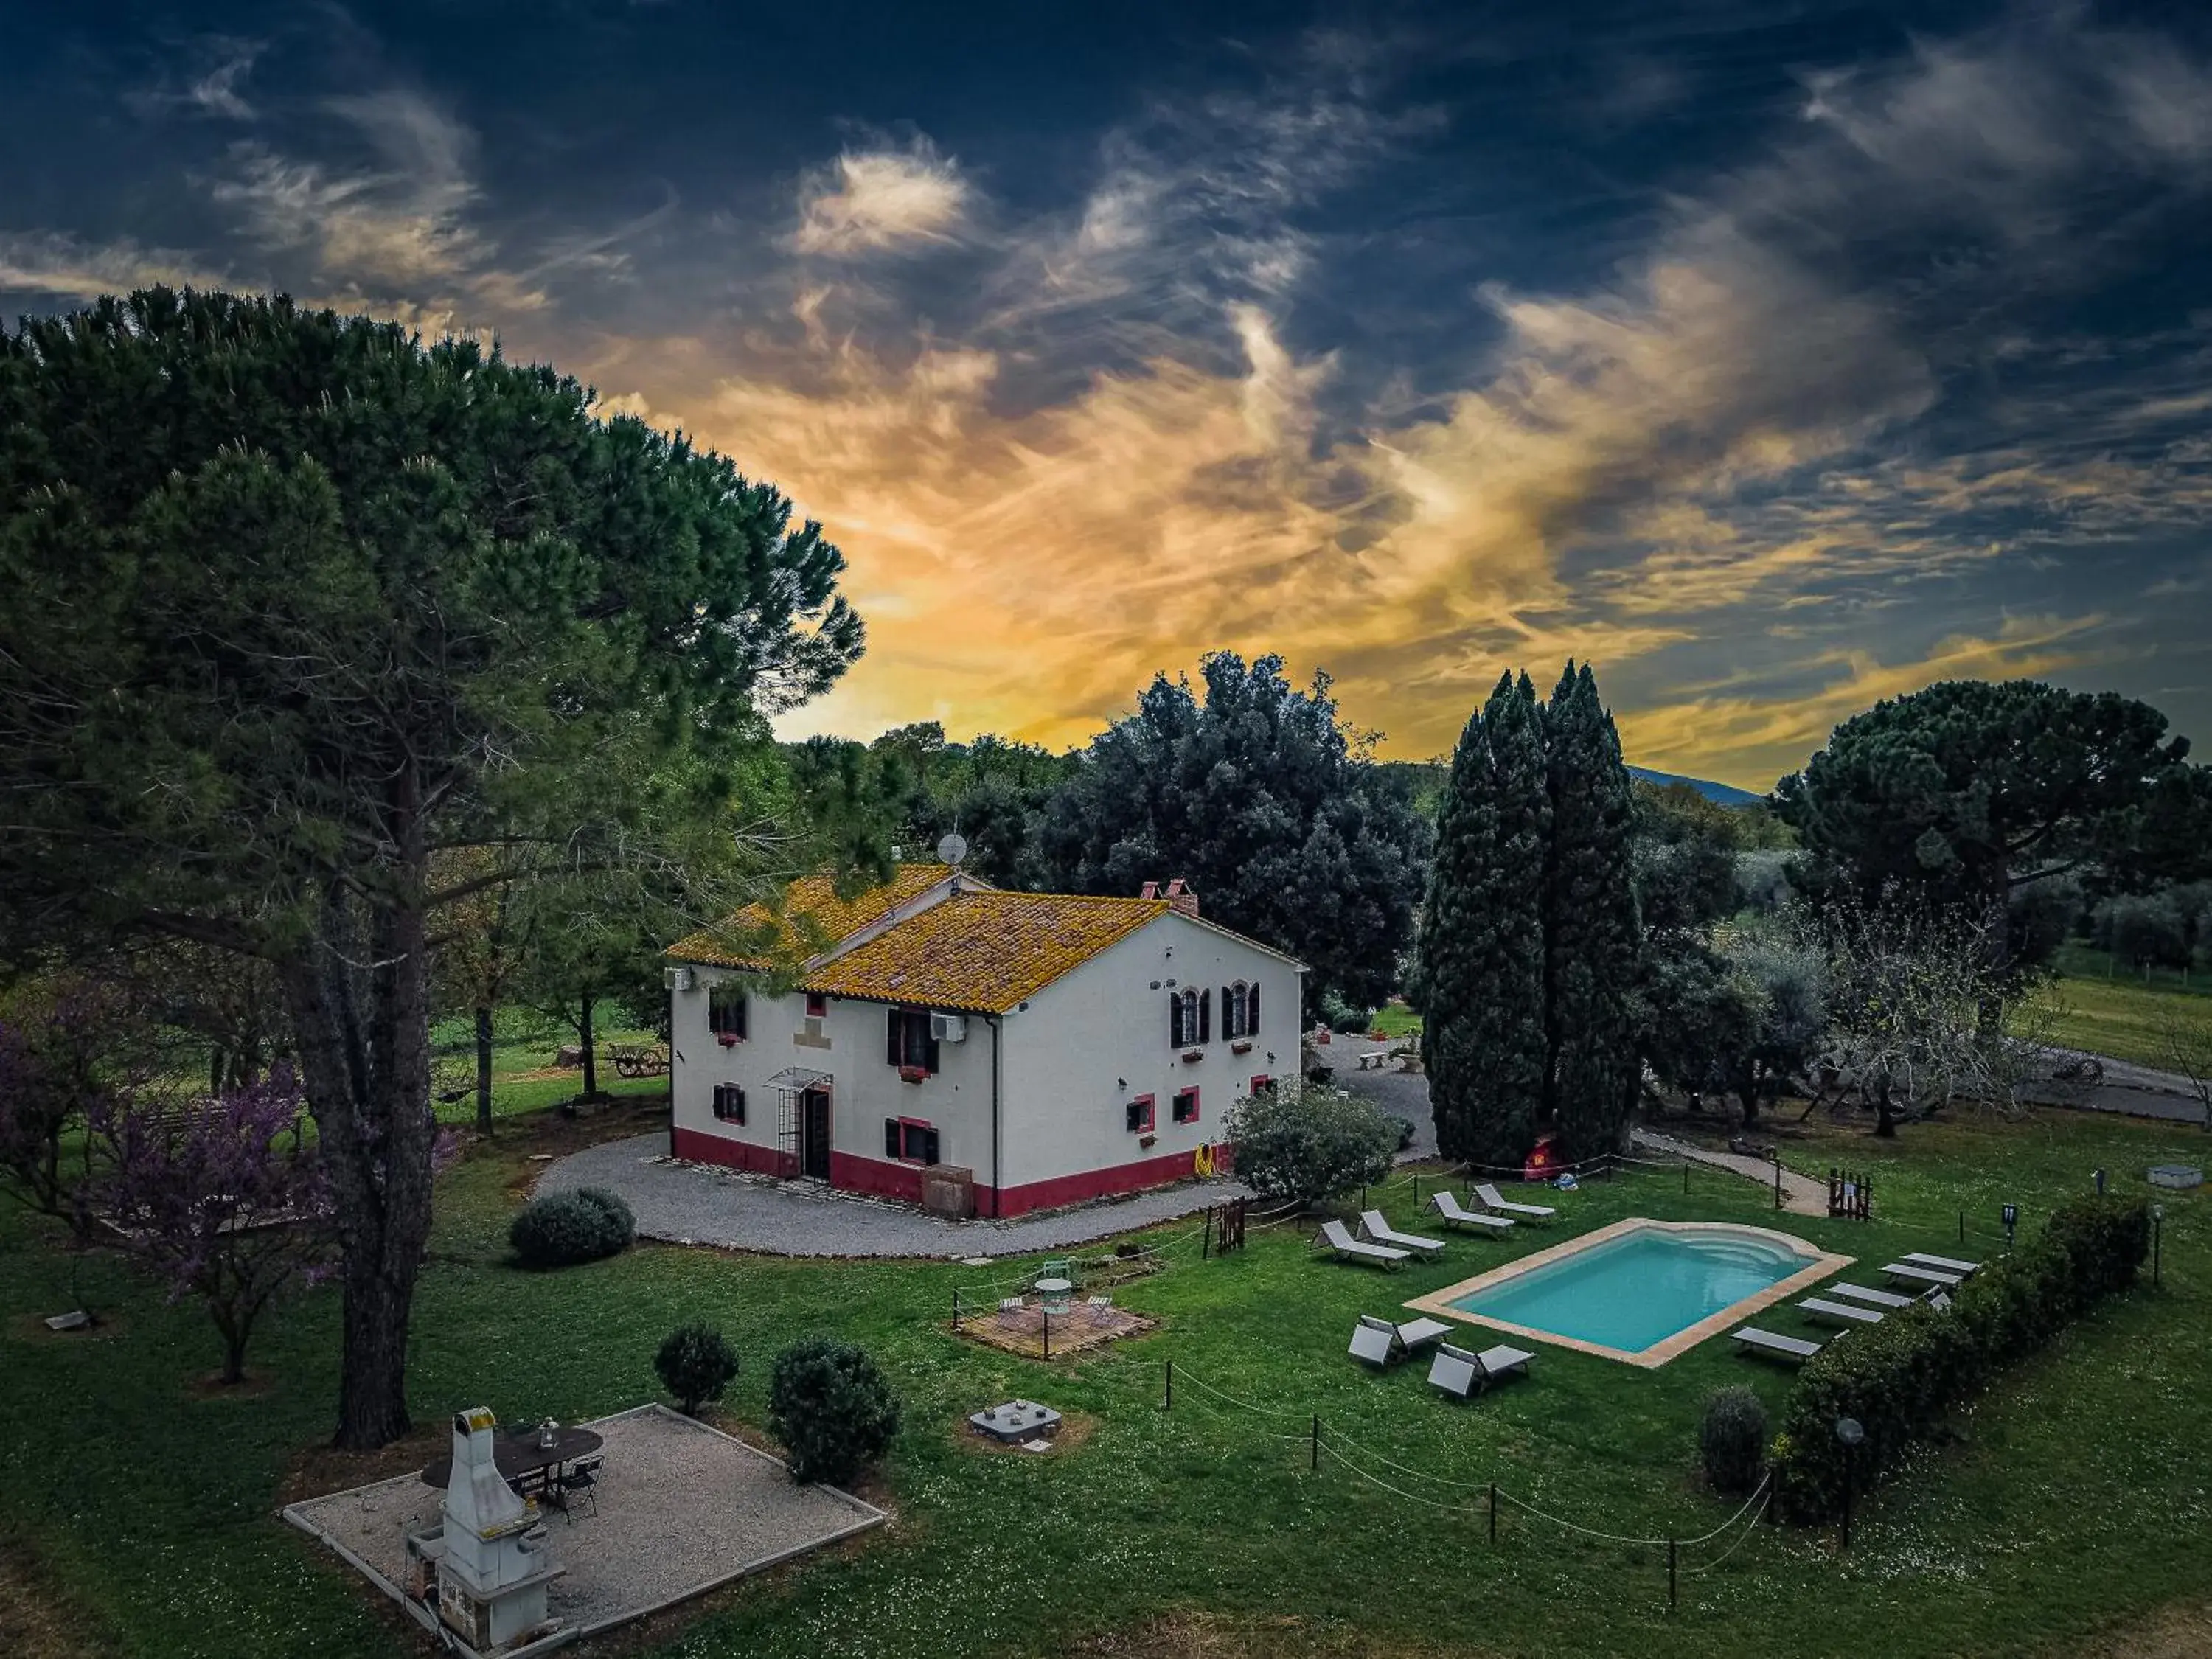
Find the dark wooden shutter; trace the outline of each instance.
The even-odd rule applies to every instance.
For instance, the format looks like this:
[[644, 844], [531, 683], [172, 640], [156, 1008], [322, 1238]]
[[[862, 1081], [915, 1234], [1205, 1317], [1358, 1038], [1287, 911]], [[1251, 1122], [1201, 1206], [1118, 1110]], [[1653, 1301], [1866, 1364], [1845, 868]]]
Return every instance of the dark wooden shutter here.
[[902, 1125], [896, 1117], [884, 1119], [884, 1150], [887, 1158], [896, 1161], [902, 1156]]
[[923, 1131], [922, 1163], [930, 1165], [936, 1165], [939, 1161], [939, 1131], [933, 1127]]
[[1210, 1042], [1211, 1010], [1211, 988], [1199, 994], [1199, 1027], [1198, 1042]]
[[1255, 981], [1249, 988], [1248, 994], [1246, 1035], [1256, 1035], [1260, 1028], [1260, 1002], [1261, 990], [1260, 984]]
[[1180, 993], [1170, 990], [1169, 994], [1170, 1017], [1170, 1047], [1180, 1048], [1185, 1044], [1182, 1012], [1182, 1003]]
[[930, 1015], [926, 1012], [916, 1014], [915, 1018], [920, 1022], [923, 1040], [923, 1064], [933, 1075], [939, 1070], [940, 1056], [940, 1042], [930, 1029]]
[[1235, 1015], [1235, 1005], [1231, 987], [1224, 985], [1221, 988], [1224, 1035], [1224, 1038], [1233, 1038], [1239, 1035]]
[[889, 1012], [888, 1062], [895, 1066], [903, 1062], [902, 1048], [902, 1037], [903, 1032], [902, 1011], [893, 1006]]

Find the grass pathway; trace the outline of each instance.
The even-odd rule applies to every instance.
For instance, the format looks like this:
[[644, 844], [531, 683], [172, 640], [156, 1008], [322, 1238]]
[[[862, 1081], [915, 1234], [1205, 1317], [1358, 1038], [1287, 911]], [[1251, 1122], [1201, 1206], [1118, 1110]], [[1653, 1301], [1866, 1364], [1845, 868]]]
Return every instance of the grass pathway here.
[[[1712, 1151], [1639, 1127], [1632, 1131], [1632, 1144], [1638, 1149], [1672, 1158], [1683, 1158], [1709, 1167], [1727, 1170], [1771, 1189], [1776, 1178], [1772, 1163], [1742, 1154]], [[1825, 1216], [1827, 1212], [1828, 1189], [1825, 1183], [1784, 1168], [1781, 1173], [1784, 1212], [1798, 1215]]]

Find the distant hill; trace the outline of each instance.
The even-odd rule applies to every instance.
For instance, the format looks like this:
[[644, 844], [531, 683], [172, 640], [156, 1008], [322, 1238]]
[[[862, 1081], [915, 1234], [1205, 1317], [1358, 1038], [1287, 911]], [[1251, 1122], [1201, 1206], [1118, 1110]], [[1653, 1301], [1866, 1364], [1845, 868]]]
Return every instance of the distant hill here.
[[1670, 774], [1631, 765], [1626, 769], [1633, 775], [1658, 785], [1684, 784], [1693, 789], [1708, 799], [1723, 806], [1741, 807], [1757, 804], [1764, 799], [1759, 794], [1723, 783]]

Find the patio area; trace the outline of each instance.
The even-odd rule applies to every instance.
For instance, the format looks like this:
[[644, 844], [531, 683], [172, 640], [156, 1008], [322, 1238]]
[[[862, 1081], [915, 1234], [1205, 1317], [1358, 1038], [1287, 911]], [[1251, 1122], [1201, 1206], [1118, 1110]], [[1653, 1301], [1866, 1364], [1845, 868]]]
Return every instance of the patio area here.
[[[538, 1653], [689, 1599], [734, 1579], [883, 1523], [886, 1512], [830, 1486], [795, 1485], [780, 1460], [659, 1405], [647, 1405], [585, 1425], [604, 1441], [594, 1513], [546, 1515], [546, 1548], [565, 1571], [550, 1583], [547, 1610], [562, 1623], [559, 1632], [514, 1653]], [[442, 1492], [410, 1473], [296, 1504], [283, 1511], [285, 1521], [320, 1540], [428, 1626], [435, 1618], [407, 1595], [407, 1534], [438, 1525]]]

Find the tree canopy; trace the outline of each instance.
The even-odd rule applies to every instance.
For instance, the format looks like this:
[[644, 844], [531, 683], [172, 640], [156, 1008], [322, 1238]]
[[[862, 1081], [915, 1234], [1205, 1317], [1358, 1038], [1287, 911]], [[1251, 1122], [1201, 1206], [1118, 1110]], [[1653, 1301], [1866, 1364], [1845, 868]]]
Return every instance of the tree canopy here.
[[11, 805], [0, 840], [0, 930], [14, 951], [135, 932], [173, 934], [275, 964], [337, 1205], [346, 1304], [339, 1440], [374, 1446], [404, 1431], [404, 1330], [428, 1219], [428, 968], [433, 915], [474, 888], [436, 882], [440, 857], [468, 846], [530, 849], [527, 873], [708, 862], [726, 848], [737, 755], [767, 740], [763, 714], [826, 689], [860, 653], [861, 624], [837, 591], [842, 556], [769, 485], [632, 418], [599, 419], [588, 387], [465, 339], [426, 344], [401, 328], [268, 299], [153, 289], [0, 335], [0, 785]]
[[1343, 727], [1325, 674], [1301, 691], [1285, 682], [1279, 657], [1245, 660], [1226, 651], [1204, 658], [1202, 700], [1187, 681], [1157, 678], [1140, 696], [1137, 712], [1113, 724], [1085, 750], [1073, 775], [1052, 795], [1038, 832], [1038, 884], [1077, 892], [1134, 895], [1146, 879], [1187, 878], [1210, 918], [1295, 955], [1307, 963], [1310, 1006], [1333, 994], [1364, 1009], [1377, 1006], [1394, 988], [1429, 849], [1431, 827], [1369, 759], [1373, 737]]

